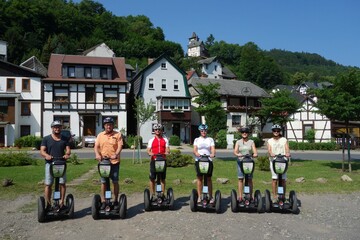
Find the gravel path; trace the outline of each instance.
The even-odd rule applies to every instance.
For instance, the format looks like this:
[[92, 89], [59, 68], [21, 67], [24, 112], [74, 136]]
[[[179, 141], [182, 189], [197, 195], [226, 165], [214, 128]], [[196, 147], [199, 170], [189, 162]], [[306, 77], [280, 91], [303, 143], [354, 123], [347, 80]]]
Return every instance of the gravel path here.
[[[44, 223], [37, 223], [37, 198], [30, 195], [18, 197], [15, 201], [0, 200], [0, 239], [75, 239], [147, 239], [151, 238], [162, 239], [291, 239], [359, 239], [360, 233], [360, 192], [349, 194], [338, 194], [306, 195], [297, 194], [301, 204], [299, 215], [276, 213], [233, 213], [230, 208], [230, 197], [222, 192], [222, 213], [191, 212], [189, 205], [189, 196], [177, 196], [175, 188], [175, 211], [160, 211], [144, 212], [143, 205], [143, 193], [138, 193], [131, 195], [127, 195], [128, 210], [126, 219], [110, 219], [92, 220], [91, 209], [92, 196], [84, 198], [75, 198], [75, 215], [74, 219], [57, 220]], [[68, 184], [68, 193], [72, 193], [71, 185], [81, 184], [82, 180], [92, 175], [93, 170]]]
[[158, 239], [290, 239], [359, 239], [360, 209], [360, 192], [348, 195], [329, 194], [325, 195], [301, 195], [297, 197], [301, 200], [301, 211], [299, 215], [275, 213], [232, 213], [230, 209], [230, 197], [223, 197], [222, 203], [224, 210], [222, 214], [198, 212], [194, 213], [190, 211], [188, 196], [176, 198], [176, 209], [172, 211], [163, 211], [143, 212], [143, 194], [136, 194], [128, 196], [128, 216], [125, 220], [117, 219], [106, 219], [94, 221], [91, 216], [91, 197], [79, 199], [75, 199], [75, 218], [41, 223], [37, 222], [35, 199], [29, 196], [20, 197], [12, 202], [0, 201], [1, 206], [0, 239], [142, 239], [146, 239], [150, 237]]

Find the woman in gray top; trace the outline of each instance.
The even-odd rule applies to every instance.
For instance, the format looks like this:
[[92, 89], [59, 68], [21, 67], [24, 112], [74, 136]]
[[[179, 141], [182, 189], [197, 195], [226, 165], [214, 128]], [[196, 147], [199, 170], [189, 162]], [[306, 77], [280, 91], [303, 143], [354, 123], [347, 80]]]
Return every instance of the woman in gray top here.
[[[240, 158], [241, 158], [247, 154], [252, 155], [252, 157], [256, 158], [258, 156], [254, 141], [248, 138], [250, 133], [250, 131], [249, 127], [243, 127], [238, 130], [241, 134], [242, 138], [236, 142], [236, 144], [234, 150], [234, 155]], [[239, 165], [239, 162], [237, 162], [238, 178], [238, 185], [239, 199], [237, 199], [241, 202], [242, 201], [243, 191], [243, 186], [244, 174], [241, 169]], [[250, 195], [252, 196], [253, 183], [252, 180], [252, 176], [253, 175], [249, 176], [249, 185], [251, 190]]]

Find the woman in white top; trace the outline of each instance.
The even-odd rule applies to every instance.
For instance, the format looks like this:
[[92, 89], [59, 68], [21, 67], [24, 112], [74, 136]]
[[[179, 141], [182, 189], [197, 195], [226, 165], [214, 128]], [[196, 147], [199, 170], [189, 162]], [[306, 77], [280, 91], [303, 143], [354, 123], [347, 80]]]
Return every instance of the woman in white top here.
[[[243, 127], [239, 129], [240, 134], [241, 132], [242, 139], [240, 139], [236, 142], [234, 150], [234, 154], [238, 157], [243, 157], [243, 156], [248, 154], [255, 158], [258, 156], [256, 147], [254, 141], [250, 139], [249, 138], [250, 129], [247, 127]], [[238, 161], [237, 165], [238, 175], [238, 188], [239, 196], [238, 200], [241, 202], [242, 201], [243, 191], [243, 186], [244, 174], [242, 171]], [[252, 196], [253, 185], [253, 181], [252, 180], [253, 174], [251, 174], [248, 180], [250, 188], [250, 195]]]
[[[277, 195], [276, 188], [277, 184], [278, 176], [274, 171], [272, 162], [274, 157], [279, 154], [284, 155], [288, 158], [290, 157], [290, 151], [289, 147], [288, 140], [280, 134], [281, 129], [281, 125], [276, 124], [272, 126], [272, 130], [273, 136], [272, 138], [268, 140], [268, 153], [270, 157], [270, 168], [272, 176], [272, 187], [273, 199], [277, 199]], [[286, 173], [282, 175], [282, 185], [284, 188], [284, 193], [286, 189], [286, 177], [287, 179]]]
[[203, 183], [203, 180], [202, 175], [199, 170], [199, 164], [198, 160], [201, 155], [208, 155], [210, 160], [209, 170], [207, 176], [207, 180], [210, 199], [210, 204], [214, 204], [214, 200], [212, 196], [212, 178], [211, 180], [213, 168], [212, 160], [211, 158], [215, 157], [215, 144], [213, 138], [209, 137], [207, 137], [207, 132], [208, 126], [204, 124], [200, 124], [198, 128], [200, 132], [200, 136], [194, 140], [193, 146], [194, 146], [193, 152], [196, 157], [195, 160], [195, 166], [197, 174], [197, 186], [198, 198], [198, 202], [201, 202], [201, 191]]

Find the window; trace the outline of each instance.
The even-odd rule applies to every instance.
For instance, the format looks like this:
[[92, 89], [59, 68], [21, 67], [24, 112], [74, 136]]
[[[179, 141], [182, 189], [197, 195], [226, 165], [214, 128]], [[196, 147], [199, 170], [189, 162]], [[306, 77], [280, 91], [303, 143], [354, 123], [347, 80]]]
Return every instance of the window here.
[[101, 68], [100, 69], [100, 77], [103, 79], [108, 79], [107, 68], [103, 67]]
[[189, 100], [188, 99], [184, 99], [183, 102], [183, 108], [184, 110], [187, 109], [185, 110], [189, 109]]
[[22, 79], [22, 91], [30, 91], [30, 79]]
[[85, 94], [86, 102], [94, 102], [96, 101], [96, 97], [95, 88], [93, 87], [86, 87], [85, 90]]
[[7, 81], [7, 91], [15, 91], [15, 79], [11, 78], [8, 78]]
[[149, 89], [154, 89], [154, 81], [151, 77], [149, 80]]
[[167, 67], [166, 63], [161, 63], [161, 69], [166, 69]]
[[92, 78], [92, 71], [91, 67], [85, 67], [84, 70], [84, 77], [87, 78]]
[[179, 88], [178, 84], [178, 80], [174, 80], [174, 90], [178, 90]]
[[31, 115], [31, 111], [30, 106], [31, 106], [30, 102], [21, 102], [21, 115], [24, 116], [29, 116]]
[[20, 128], [20, 137], [27, 136], [31, 134], [31, 126], [29, 125], [21, 125]]
[[53, 101], [56, 102], [60, 102], [58, 103], [65, 102], [69, 102], [69, 93], [67, 88], [54, 88], [54, 97]]
[[104, 103], [109, 104], [117, 104], [118, 102], [118, 95], [117, 90], [105, 90], [104, 95]]
[[175, 109], [176, 105], [176, 101], [177, 103], [176, 99], [170, 99], [170, 108], [171, 110]]
[[162, 89], [166, 89], [166, 79], [162, 79]]
[[60, 121], [63, 125], [63, 129], [70, 129], [70, 116], [66, 115], [60, 115], [62, 116], [56, 115], [54, 117], [54, 121]]
[[73, 78], [75, 78], [75, 67], [73, 66], [69, 66], [68, 69], [68, 77]]
[[232, 115], [232, 126], [240, 126], [241, 120], [241, 116], [239, 115]]
[[8, 112], [8, 106], [9, 104], [8, 100], [4, 99], [6, 100], [0, 100], [0, 113], [5, 114], [9, 113]]
[[168, 110], [170, 107], [170, 103], [169, 99], [164, 99], [163, 102], [163, 108], [164, 110]]

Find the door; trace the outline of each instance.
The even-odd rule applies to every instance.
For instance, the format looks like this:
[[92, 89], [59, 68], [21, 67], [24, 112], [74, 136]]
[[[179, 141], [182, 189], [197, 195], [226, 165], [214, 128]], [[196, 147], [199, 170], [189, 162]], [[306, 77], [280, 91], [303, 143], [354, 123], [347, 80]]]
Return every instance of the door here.
[[83, 136], [86, 136], [91, 135], [96, 136], [96, 116], [83, 116], [83, 121], [84, 125], [83, 130]]
[[0, 127], [0, 147], [6, 146], [5, 145], [5, 134], [4, 127]]
[[173, 123], [172, 126], [173, 126], [172, 129], [172, 134], [175, 135], [177, 135], [180, 139], [180, 123]]

